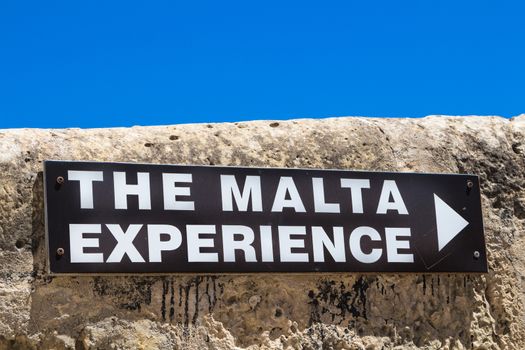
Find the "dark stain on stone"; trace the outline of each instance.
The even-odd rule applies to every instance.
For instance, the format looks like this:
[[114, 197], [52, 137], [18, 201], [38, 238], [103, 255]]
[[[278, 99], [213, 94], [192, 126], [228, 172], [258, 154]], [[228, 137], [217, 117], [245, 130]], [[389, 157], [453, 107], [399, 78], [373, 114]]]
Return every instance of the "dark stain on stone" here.
[[[369, 287], [369, 285], [366, 280], [362, 277], [360, 277], [356, 283], [352, 287], [355, 293], [355, 296], [352, 302], [352, 306], [354, 307], [356, 299], [359, 298], [360, 302], [362, 306], [362, 317], [367, 320], [367, 316], [366, 311], [367, 313], [366, 304], [366, 292]], [[354, 317], [361, 316], [359, 313], [355, 314], [353, 312]]]
[[123, 309], [132, 310], [136, 310], [140, 311], [141, 309], [141, 303], [137, 301], [133, 301], [135, 302], [123, 303], [119, 304], [119, 308]]
[[340, 324], [346, 319], [348, 314], [355, 318], [361, 317], [367, 320], [366, 295], [367, 290], [369, 287], [369, 281], [364, 277], [360, 277], [349, 289], [343, 282], [337, 283], [332, 280], [320, 280], [317, 292], [309, 291], [308, 295], [310, 299], [309, 303], [311, 308], [309, 324], [320, 322], [323, 315], [327, 315], [331, 318], [331, 322], [336, 322]]
[[161, 313], [163, 321], [166, 321], [166, 295], [168, 291], [168, 282], [167, 280], [163, 280], [162, 283], [162, 296]]
[[172, 279], [170, 282], [170, 309], [169, 316], [170, 322], [172, 322], [174, 318], [175, 310], [174, 306], [175, 302], [174, 301], [175, 296], [174, 295], [174, 283]]
[[[184, 283], [178, 284], [177, 288], [173, 279], [163, 281], [161, 312], [162, 318], [165, 322], [168, 317], [167, 295], [170, 294], [169, 307], [169, 321], [173, 322], [175, 318], [175, 299], [176, 289], [178, 289], [178, 297], [179, 317], [182, 323], [186, 327], [197, 322], [199, 315], [200, 302], [204, 300], [208, 302], [208, 311], [211, 312], [217, 303], [217, 290], [223, 291], [224, 286], [220, 283], [216, 283], [217, 276], [197, 276]], [[190, 310], [190, 299], [193, 295], [195, 297], [193, 314]], [[204, 281], [206, 281], [205, 287], [200, 288]]]
[[199, 312], [199, 286], [202, 280], [202, 276], [198, 276], [194, 278], [195, 290], [195, 311], [192, 320], [192, 324], [196, 324]]
[[[206, 282], [205, 295], [207, 296], [208, 302], [208, 312], [211, 312], [215, 306], [217, 301], [217, 292], [216, 281], [217, 277], [215, 276], [207, 276], [206, 278]], [[211, 292], [210, 289], [210, 284], [211, 286]]]
[[184, 292], [184, 326], [187, 327], [188, 327], [189, 323], [189, 298], [191, 286], [191, 281], [182, 287]]
[[208, 302], [208, 312], [211, 312], [212, 306], [212, 297], [210, 293], [210, 289], [209, 278], [207, 277], [206, 285], [205, 290], [205, 295], [207, 296]]
[[101, 277], [94, 277], [93, 282], [93, 291], [97, 296], [110, 297], [115, 299], [116, 305], [120, 308], [130, 310], [140, 310], [142, 304], [150, 305], [151, 301], [151, 286], [155, 283], [155, 279], [151, 278], [127, 277], [116, 280], [111, 278]]

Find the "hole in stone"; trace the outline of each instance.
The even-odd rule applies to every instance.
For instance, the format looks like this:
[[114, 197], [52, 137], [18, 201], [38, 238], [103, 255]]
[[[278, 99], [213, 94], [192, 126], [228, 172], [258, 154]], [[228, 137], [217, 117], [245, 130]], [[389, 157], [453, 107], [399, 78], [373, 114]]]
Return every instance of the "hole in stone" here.
[[17, 240], [15, 244], [16, 248], [20, 249], [24, 247], [25, 243], [23, 240], [19, 239], [20, 240]]
[[168, 138], [173, 141], [174, 140], [178, 140], [179, 138], [179, 136], [173, 135], [172, 135]]
[[145, 147], [149, 147], [153, 146], [153, 143], [145, 143], [144, 145]]
[[271, 127], [278, 127], [279, 125], [279, 123], [278, 122], [274, 122], [268, 125]]
[[275, 317], [281, 317], [283, 312], [282, 311], [280, 308], [276, 308], [275, 313]]

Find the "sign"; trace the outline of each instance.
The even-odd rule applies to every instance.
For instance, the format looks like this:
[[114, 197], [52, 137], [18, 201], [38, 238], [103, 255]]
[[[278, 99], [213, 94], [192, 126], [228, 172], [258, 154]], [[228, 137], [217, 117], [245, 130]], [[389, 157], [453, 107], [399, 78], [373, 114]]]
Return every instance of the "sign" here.
[[194, 272], [199, 273], [252, 272], [487, 272], [487, 267], [480, 199], [479, 178], [473, 175], [422, 174], [331, 170], [162, 165], [114, 163], [46, 161], [44, 167], [45, 181], [47, 238], [50, 272], [55, 273], [165, 273]]

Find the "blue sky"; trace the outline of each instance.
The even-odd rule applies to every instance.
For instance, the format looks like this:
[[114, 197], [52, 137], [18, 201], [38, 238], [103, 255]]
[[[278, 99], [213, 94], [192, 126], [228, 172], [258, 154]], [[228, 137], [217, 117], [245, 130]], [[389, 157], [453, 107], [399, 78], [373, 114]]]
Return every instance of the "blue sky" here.
[[393, 117], [419, 117], [431, 114], [514, 116], [525, 112], [525, 3], [521, 1], [402, 1], [133, 1], [7, 1], [0, 1], [0, 128], [23, 127], [97, 127], [270, 119], [313, 118], [354, 115]]

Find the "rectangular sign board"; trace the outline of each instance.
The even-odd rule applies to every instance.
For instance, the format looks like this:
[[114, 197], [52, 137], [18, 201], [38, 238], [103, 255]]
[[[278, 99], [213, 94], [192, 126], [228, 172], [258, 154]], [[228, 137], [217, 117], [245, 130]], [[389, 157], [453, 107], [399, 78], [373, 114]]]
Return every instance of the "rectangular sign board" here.
[[46, 161], [44, 165], [47, 244], [50, 272], [82, 274], [124, 273], [323, 272], [487, 272], [487, 266], [480, 198], [479, 177], [472, 175], [430, 174], [304, 169], [256, 168], [55, 161]]

